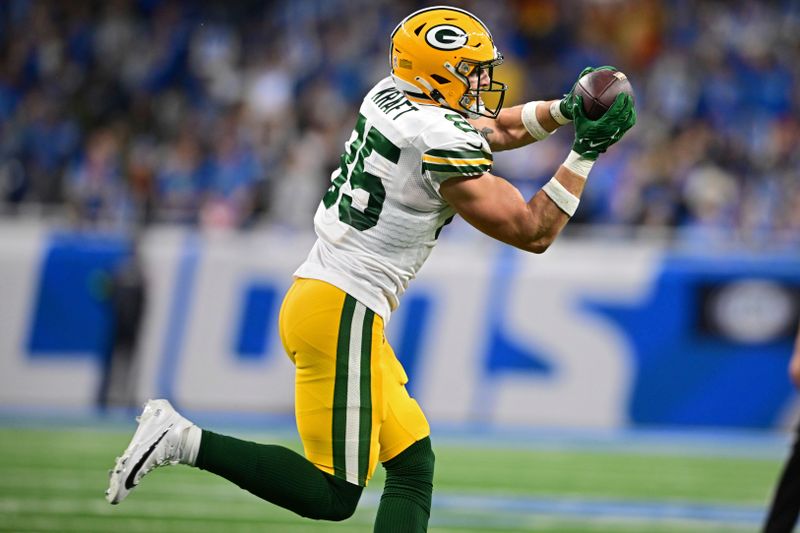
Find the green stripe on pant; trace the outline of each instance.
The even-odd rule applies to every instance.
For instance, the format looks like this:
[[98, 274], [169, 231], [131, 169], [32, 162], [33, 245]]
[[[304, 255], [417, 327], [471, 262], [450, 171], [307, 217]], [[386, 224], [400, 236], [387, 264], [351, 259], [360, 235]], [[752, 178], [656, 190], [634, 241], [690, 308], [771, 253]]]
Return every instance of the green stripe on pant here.
[[338, 335], [334, 392], [332, 429], [333, 463], [335, 475], [351, 483], [363, 486], [366, 481], [369, 465], [372, 411], [371, 376], [372, 330], [375, 313], [347, 294], [343, 306]]
[[353, 315], [357, 300], [346, 294], [342, 310], [338, 335], [334, 391], [332, 429], [332, 453], [334, 472], [336, 476], [344, 479], [346, 475], [345, 464], [345, 452], [346, 430], [348, 373], [350, 336]]
[[362, 332], [361, 365], [359, 426], [358, 485], [365, 485], [369, 464], [369, 460], [371, 437], [372, 403], [371, 386], [371, 363], [372, 341], [372, 330], [374, 319], [374, 312], [366, 308]]

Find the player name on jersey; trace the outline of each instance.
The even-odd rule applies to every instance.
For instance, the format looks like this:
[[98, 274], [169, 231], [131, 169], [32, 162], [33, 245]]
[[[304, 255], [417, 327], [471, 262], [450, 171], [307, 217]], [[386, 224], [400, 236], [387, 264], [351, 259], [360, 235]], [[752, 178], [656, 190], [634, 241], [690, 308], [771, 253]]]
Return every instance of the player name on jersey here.
[[390, 118], [395, 120], [407, 112], [419, 109], [409, 101], [402, 92], [395, 88], [388, 88], [377, 92], [373, 95], [372, 100], [380, 110], [387, 114], [397, 111], [401, 111]]

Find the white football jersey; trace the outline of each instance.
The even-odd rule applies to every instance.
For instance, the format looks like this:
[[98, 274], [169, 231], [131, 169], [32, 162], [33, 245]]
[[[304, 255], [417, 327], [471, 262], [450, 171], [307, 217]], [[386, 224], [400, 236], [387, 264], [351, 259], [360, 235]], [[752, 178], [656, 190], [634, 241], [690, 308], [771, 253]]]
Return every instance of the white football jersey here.
[[492, 157], [488, 142], [457, 112], [436, 106], [412, 103], [396, 87], [390, 76], [378, 83], [366, 96], [361, 106], [355, 130], [346, 145], [339, 168], [333, 172], [331, 185], [319, 206], [314, 221], [318, 238], [307, 259], [295, 272], [296, 277], [319, 279], [339, 287], [388, 321], [391, 313], [398, 305], [398, 300], [429, 255], [443, 226], [451, 220], [455, 212], [439, 194], [441, 182], [453, 177], [479, 176], [491, 169]]

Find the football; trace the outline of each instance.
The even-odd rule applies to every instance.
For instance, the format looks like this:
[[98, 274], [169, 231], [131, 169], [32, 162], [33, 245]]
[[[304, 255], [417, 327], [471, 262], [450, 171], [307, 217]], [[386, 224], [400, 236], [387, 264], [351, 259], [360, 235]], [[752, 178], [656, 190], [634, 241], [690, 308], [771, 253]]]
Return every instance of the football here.
[[575, 94], [582, 96], [584, 112], [589, 119], [596, 120], [602, 116], [614, 102], [618, 94], [625, 93], [634, 96], [632, 87], [626, 75], [618, 70], [603, 69], [590, 72], [579, 79], [574, 89]]

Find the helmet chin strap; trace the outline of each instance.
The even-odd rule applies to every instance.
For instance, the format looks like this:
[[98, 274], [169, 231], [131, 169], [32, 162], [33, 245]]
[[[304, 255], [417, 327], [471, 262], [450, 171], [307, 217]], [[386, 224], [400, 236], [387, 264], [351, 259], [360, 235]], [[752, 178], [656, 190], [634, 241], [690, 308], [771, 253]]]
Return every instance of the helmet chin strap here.
[[[401, 79], [392, 72], [391, 76], [394, 82], [396, 88], [406, 93], [410, 96], [421, 99], [435, 101], [440, 104], [447, 106], [446, 102], [439, 91], [430, 86], [424, 79], [417, 77], [415, 79], [420, 86], [418, 86]], [[422, 91], [421, 86], [429, 92], [426, 94]]]
[[[481, 104], [469, 96], [465, 94], [460, 102], [462, 109], [457, 111], [466, 113], [469, 119], [475, 119], [480, 117], [480, 113], [484, 111], [485, 107]], [[414, 79], [420, 86], [425, 88], [432, 99], [444, 107], [451, 109], [451, 108], [440, 92], [424, 79], [418, 76]], [[397, 88], [402, 91], [408, 93], [413, 96], [426, 97], [426, 95], [420, 93], [420, 88], [400, 78], [392, 72], [391, 76]], [[447, 62], [446, 67], [452, 68]], [[464, 78], [459, 75], [459, 78]]]
[[436, 89], [429, 84], [426, 80], [421, 77], [415, 77], [415, 81], [427, 89], [429, 94], [432, 99], [445, 107], [448, 107], [448, 103], [438, 89]]

